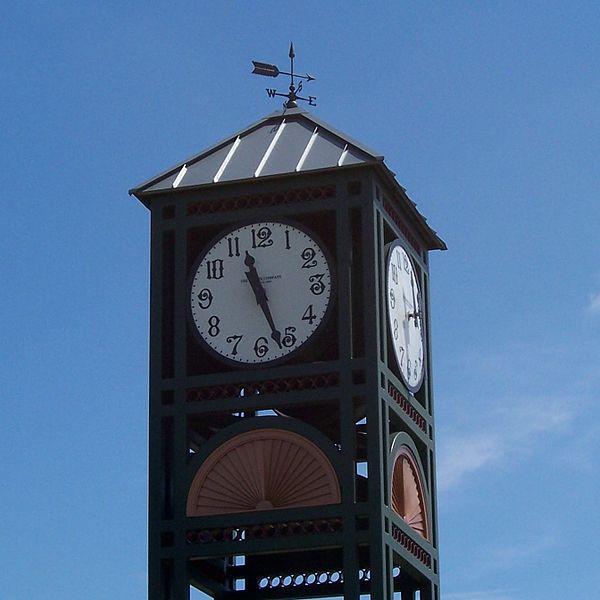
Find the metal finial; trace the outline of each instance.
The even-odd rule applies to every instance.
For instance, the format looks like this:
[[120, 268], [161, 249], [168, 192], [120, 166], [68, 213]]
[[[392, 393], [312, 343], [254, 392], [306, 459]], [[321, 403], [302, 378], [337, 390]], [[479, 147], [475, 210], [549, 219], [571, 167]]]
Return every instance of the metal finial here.
[[303, 97], [298, 95], [301, 91], [303, 86], [302, 80], [296, 87], [295, 82], [295, 78], [302, 79], [308, 82], [315, 80], [315, 78], [309, 74], [299, 75], [294, 72], [294, 62], [295, 54], [293, 44], [291, 42], [289, 51], [290, 65], [290, 72], [280, 71], [276, 65], [256, 61], [252, 61], [254, 68], [252, 73], [265, 76], [276, 77], [281, 74], [290, 76], [290, 84], [288, 93], [278, 93], [276, 89], [268, 88], [266, 90], [269, 97], [281, 96], [289, 99], [284, 104], [284, 108], [293, 108], [297, 107], [297, 100], [307, 101], [309, 105], [316, 106], [316, 96]]

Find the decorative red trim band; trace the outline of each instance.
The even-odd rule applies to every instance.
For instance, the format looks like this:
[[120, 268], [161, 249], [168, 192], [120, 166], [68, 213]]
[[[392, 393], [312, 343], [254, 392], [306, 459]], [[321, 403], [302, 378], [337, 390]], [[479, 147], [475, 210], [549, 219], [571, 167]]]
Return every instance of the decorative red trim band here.
[[383, 204], [384, 208], [394, 223], [397, 225], [404, 236], [419, 255], [420, 257], [422, 253], [422, 249], [417, 239], [411, 232], [391, 203], [387, 198], [383, 198]]
[[315, 187], [294, 189], [280, 192], [275, 192], [252, 195], [244, 195], [221, 199], [198, 202], [188, 205], [187, 212], [189, 216], [231, 211], [249, 208], [265, 207], [328, 199], [336, 196], [336, 185], [327, 185]]
[[427, 432], [426, 420], [412, 405], [400, 391], [388, 380], [388, 393], [392, 398], [402, 409], [406, 414], [422, 431]]
[[393, 522], [392, 524], [391, 533], [394, 540], [401, 544], [405, 549], [421, 562], [428, 567], [431, 568], [432, 559], [430, 554], [414, 541], [397, 526]]
[[186, 398], [188, 402], [229, 398], [233, 398], [241, 396], [251, 396], [255, 394], [271, 394], [334, 387], [339, 385], [339, 373], [326, 373], [322, 374], [257, 381], [192, 388], [186, 390]]
[[187, 532], [186, 539], [188, 543], [206, 544], [218, 542], [229, 542], [236, 541], [240, 542], [252, 539], [261, 539], [323, 533], [334, 533], [342, 530], [342, 520], [338, 518], [263, 524], [244, 527], [236, 527], [191, 530]]

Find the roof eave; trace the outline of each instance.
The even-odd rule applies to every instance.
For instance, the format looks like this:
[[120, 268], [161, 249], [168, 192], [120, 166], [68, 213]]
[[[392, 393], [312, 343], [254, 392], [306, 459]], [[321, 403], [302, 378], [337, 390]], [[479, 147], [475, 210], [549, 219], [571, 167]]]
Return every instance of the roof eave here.
[[[179, 195], [196, 192], [208, 189], [223, 188], [252, 183], [263, 182], [267, 182], [290, 177], [290, 173], [286, 172], [258, 177], [224, 181], [215, 183], [211, 182], [179, 188], [173, 188], [169, 193]], [[382, 162], [383, 158], [363, 163], [358, 163], [333, 167], [328, 167], [297, 172], [292, 176], [314, 176], [329, 172], [337, 172], [355, 169], [360, 169], [368, 167], [374, 167]], [[148, 208], [150, 208], [150, 204], [153, 197], [165, 196], [166, 190], [162, 189], [158, 190], [145, 190], [131, 189], [128, 194], [134, 196]]]
[[427, 243], [428, 250], [447, 250], [447, 245], [427, 223], [427, 219], [423, 216], [417, 208], [415, 203], [408, 195], [405, 188], [399, 184], [394, 173], [382, 162], [378, 162], [375, 167], [394, 191], [404, 198], [405, 204], [422, 236]]

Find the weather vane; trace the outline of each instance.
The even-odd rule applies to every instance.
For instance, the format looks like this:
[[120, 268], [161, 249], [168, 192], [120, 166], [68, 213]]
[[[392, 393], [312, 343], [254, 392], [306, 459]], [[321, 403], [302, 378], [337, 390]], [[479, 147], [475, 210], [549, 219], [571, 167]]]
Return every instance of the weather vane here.
[[294, 73], [294, 54], [293, 42], [290, 46], [289, 56], [290, 60], [290, 72], [280, 71], [276, 65], [256, 61], [252, 61], [254, 68], [252, 73], [265, 76], [276, 77], [279, 75], [289, 75], [291, 79], [288, 93], [280, 93], [270, 87], [266, 89], [268, 96], [273, 98], [279, 96], [289, 98], [284, 104], [284, 108], [293, 108], [297, 107], [297, 100], [307, 101], [309, 105], [316, 106], [316, 96], [303, 97], [298, 95], [302, 90], [304, 84], [301, 80], [296, 87], [295, 79], [306, 80], [307, 83], [316, 79], [309, 74], [301, 75]]

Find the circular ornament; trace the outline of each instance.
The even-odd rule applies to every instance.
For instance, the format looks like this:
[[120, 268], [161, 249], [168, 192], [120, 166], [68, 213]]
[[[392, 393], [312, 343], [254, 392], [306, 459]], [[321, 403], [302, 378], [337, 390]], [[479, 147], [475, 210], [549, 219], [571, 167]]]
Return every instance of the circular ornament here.
[[190, 317], [197, 336], [208, 349], [224, 361], [247, 366], [269, 364], [284, 360], [305, 345], [323, 323], [330, 306], [333, 293], [333, 277], [329, 259], [323, 246], [314, 235], [298, 225], [277, 221], [260, 221], [241, 226], [221, 235], [209, 245], [193, 267], [189, 295]]
[[423, 324], [424, 320], [421, 294], [412, 261], [401, 243], [397, 240], [391, 244], [388, 252], [387, 265], [387, 292], [388, 324], [396, 360], [401, 376], [409, 390], [414, 393], [419, 389], [423, 381], [425, 362]]

